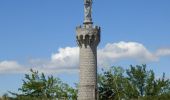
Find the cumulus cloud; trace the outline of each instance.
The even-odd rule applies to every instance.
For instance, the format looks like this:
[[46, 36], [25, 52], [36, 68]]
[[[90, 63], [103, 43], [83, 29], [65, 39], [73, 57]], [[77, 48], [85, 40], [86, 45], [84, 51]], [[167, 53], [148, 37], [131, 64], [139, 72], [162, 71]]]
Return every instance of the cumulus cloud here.
[[0, 73], [14, 73], [23, 72], [24, 71], [25, 73], [26, 69], [27, 68], [25, 68], [17, 62], [15, 61], [1, 61], [0, 64]]
[[158, 49], [155, 55], [158, 56], [170, 56], [170, 48], [160, 48], [162, 49]]
[[69, 67], [73, 68], [77, 68], [78, 63], [79, 61], [78, 62], [79, 55], [79, 51], [78, 47], [67, 47], [65, 48], [60, 48], [58, 51], [58, 53], [52, 55], [51, 60], [51, 64], [52, 66], [50, 67], [55, 67], [56, 65], [60, 65], [56, 67], [68, 68]]
[[[0, 61], [0, 73], [24, 73], [30, 69], [31, 68], [38, 70], [42, 72], [49, 73], [69, 72], [76, 72], [78, 71], [79, 59], [79, 48], [77, 47], [67, 47], [63, 48], [59, 48], [57, 53], [52, 54], [50, 59], [48, 60], [37, 59], [33, 59], [29, 61], [29, 67], [21, 64], [16, 61]], [[98, 49], [98, 66], [102, 66], [106, 64], [113, 64], [113, 63], [122, 59], [131, 59], [135, 61], [145, 63], [145, 62], [149, 62], [158, 61], [161, 55], [162, 56], [170, 56], [170, 49], [159, 49], [154, 52], [149, 51], [143, 44], [135, 42], [128, 42], [120, 41], [122, 42], [114, 43], [110, 43], [106, 44], [104, 48], [102, 48]], [[30, 67], [30, 66], [34, 66], [35, 67]]]
[[112, 63], [118, 60], [123, 59], [133, 59], [139, 62], [140, 62], [157, 61], [158, 59], [157, 57], [144, 47], [145, 46], [141, 44], [136, 42], [126, 42], [122, 41], [118, 43], [114, 43], [110, 44], [112, 43], [105, 44], [107, 45], [103, 48], [98, 50], [98, 53], [99, 65], [101, 65], [105, 63]]

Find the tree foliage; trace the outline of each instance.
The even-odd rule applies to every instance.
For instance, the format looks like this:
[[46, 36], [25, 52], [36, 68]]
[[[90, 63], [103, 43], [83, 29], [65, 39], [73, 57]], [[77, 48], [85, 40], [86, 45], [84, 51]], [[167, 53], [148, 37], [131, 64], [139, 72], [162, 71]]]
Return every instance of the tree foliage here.
[[99, 74], [99, 96], [100, 100], [120, 100], [124, 99], [127, 100], [134, 99], [145, 100], [150, 100], [154, 98], [154, 100], [168, 100], [168, 99], [170, 96], [170, 80], [165, 78], [165, 73], [161, 78], [157, 79], [156, 80], [153, 70], [148, 70], [146, 69], [146, 65], [140, 65], [132, 66], [131, 64], [130, 68], [125, 71], [120, 67], [110, 67], [112, 68], [108, 70], [104, 70], [103, 73]]
[[124, 70], [120, 67], [112, 67], [112, 68], [106, 71], [102, 70], [104, 71], [103, 73], [98, 75], [98, 80], [100, 81], [98, 81], [99, 97], [102, 100], [112, 100], [117, 99], [117, 100], [122, 98], [123, 96], [124, 98], [124, 92], [123, 90], [124, 88], [122, 84], [124, 84], [126, 80], [124, 78], [123, 74]]
[[[125, 70], [121, 67], [112, 67], [108, 69], [102, 69], [102, 72], [98, 74], [98, 88], [99, 100], [169, 100], [170, 96], [170, 80], [165, 78], [165, 73], [163, 73], [162, 77], [158, 78], [155, 78], [155, 74], [153, 70], [147, 70], [147, 66], [145, 65], [135, 65], [137, 66], [130, 65], [130, 67], [129, 68]], [[11, 94], [15, 96], [16, 97], [10, 97], [6, 94], [4, 94], [0, 100], [55, 100], [53, 99], [62, 100], [77, 100], [78, 85], [76, 85], [76, 88], [72, 88], [67, 84], [63, 82], [58, 78], [54, 78], [53, 76], [45, 76], [44, 73], [40, 73], [31, 69], [31, 73], [29, 74], [25, 74], [25, 78], [23, 81], [22, 87], [20, 89], [19, 87], [20, 94], [18, 93], [14, 93], [10, 92]]]
[[14, 95], [20, 100], [22, 100], [26, 98], [30, 98], [35, 99], [35, 98], [39, 100], [52, 100], [57, 98], [58, 99], [63, 99], [61, 98], [76, 100], [77, 96], [77, 90], [71, 87], [67, 84], [62, 82], [59, 78], [55, 78], [52, 76], [45, 77], [44, 73], [39, 74], [39, 72], [31, 69], [31, 74], [25, 74], [25, 80], [24, 78], [22, 86], [23, 87], [19, 88], [19, 91], [22, 93], [20, 94], [9, 92]]

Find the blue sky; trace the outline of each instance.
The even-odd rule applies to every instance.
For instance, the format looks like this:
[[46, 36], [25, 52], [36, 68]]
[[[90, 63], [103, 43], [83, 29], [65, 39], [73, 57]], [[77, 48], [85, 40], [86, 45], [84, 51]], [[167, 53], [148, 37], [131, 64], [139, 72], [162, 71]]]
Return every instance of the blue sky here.
[[[0, 3], [0, 94], [2, 94], [9, 90], [12, 91], [16, 91], [21, 86], [24, 73], [30, 72], [27, 70], [33, 67], [49, 74], [52, 74], [62, 79], [66, 82], [72, 85], [74, 82], [78, 82], [78, 50], [75, 38], [75, 27], [83, 23], [83, 0], [13, 0], [1, 0]], [[132, 65], [146, 63], [149, 67], [155, 71], [158, 78], [164, 71], [169, 78], [170, 76], [169, 70], [170, 70], [169, 64], [170, 54], [170, 5], [170, 0], [95, 0], [94, 0], [93, 9], [93, 21], [95, 25], [99, 25], [102, 29], [101, 36], [101, 42], [99, 46], [99, 70], [102, 66], [119, 65], [127, 68], [131, 63]], [[64, 61], [63, 59], [69, 57], [68, 61]], [[113, 56], [108, 57], [108, 53]], [[128, 51], [123, 52], [124, 50]]]

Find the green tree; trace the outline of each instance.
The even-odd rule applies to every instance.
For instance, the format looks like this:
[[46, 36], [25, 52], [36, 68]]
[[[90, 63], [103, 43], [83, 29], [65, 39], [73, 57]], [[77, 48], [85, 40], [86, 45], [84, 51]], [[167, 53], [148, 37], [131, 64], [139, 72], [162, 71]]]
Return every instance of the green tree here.
[[122, 100], [120, 99], [125, 98], [125, 94], [124, 87], [127, 81], [123, 75], [124, 71], [121, 67], [112, 67], [108, 70], [103, 70], [103, 73], [99, 74], [98, 77], [98, 83], [99, 95], [99, 99], [102, 100]]
[[161, 78], [157, 79], [156, 80], [153, 70], [147, 70], [146, 67], [148, 66], [144, 65], [140, 65], [132, 66], [131, 64], [130, 68], [125, 71], [120, 67], [111, 67], [111, 68], [107, 70], [103, 70], [103, 72], [98, 75], [98, 81], [99, 95], [99, 99], [102, 100], [123, 100], [121, 99], [130, 100], [169, 100], [166, 98], [170, 97], [170, 80], [165, 78], [165, 73]]
[[141, 65], [133, 66], [131, 64], [130, 69], [129, 68], [126, 72], [128, 76], [129, 77], [127, 77], [130, 83], [135, 87], [136, 87], [137, 91], [139, 95], [140, 96], [144, 96], [144, 92], [145, 88], [148, 75], [148, 73], [150, 72], [146, 71], [146, 65], [139, 66]]
[[30, 100], [30, 98], [34, 100], [40, 99], [41, 100], [49, 100], [58, 98], [59, 99], [65, 98], [66, 99], [72, 99], [77, 100], [74, 98], [77, 98], [77, 90], [71, 87], [67, 84], [62, 82], [59, 78], [55, 78], [52, 76], [45, 77], [44, 73], [39, 74], [39, 72], [31, 69], [31, 74], [25, 74], [25, 80], [24, 78], [22, 86], [23, 87], [19, 88], [19, 91], [22, 93], [20, 94], [9, 92], [12, 94], [16, 96], [20, 100]]
[[[99, 100], [169, 100], [170, 96], [170, 80], [165, 78], [165, 74], [163, 72], [163, 76], [159, 78], [155, 78], [155, 74], [152, 70], [148, 70], [146, 69], [147, 65], [140, 65], [132, 66], [132, 65], [126, 70], [125, 70], [121, 67], [112, 67], [109, 69], [102, 69], [102, 71], [98, 76], [98, 82]], [[12, 94], [16, 96], [16, 99], [14, 96], [13, 98], [6, 95], [3, 96], [2, 100], [52, 100], [56, 99], [63, 100], [77, 100], [78, 86], [76, 84], [76, 88], [72, 88], [67, 84], [62, 82], [59, 78], [55, 78], [52, 76], [45, 76], [44, 73], [39, 74], [38, 71], [35, 71], [31, 69], [31, 73], [29, 74], [25, 74], [25, 78], [23, 81], [22, 87], [18, 90], [22, 93], [19, 93], [21, 94], [9, 92]]]
[[154, 70], [146, 70], [146, 65], [140, 65], [132, 66], [131, 64], [130, 69], [127, 69], [126, 73], [128, 74], [127, 78], [133, 87], [135, 87], [135, 88], [139, 95], [138, 94], [138, 98], [142, 97], [157, 96], [164, 94], [167, 94], [170, 90], [170, 81], [169, 79], [165, 79], [165, 74], [160, 78], [159, 79], [155, 79], [155, 75], [153, 71]]

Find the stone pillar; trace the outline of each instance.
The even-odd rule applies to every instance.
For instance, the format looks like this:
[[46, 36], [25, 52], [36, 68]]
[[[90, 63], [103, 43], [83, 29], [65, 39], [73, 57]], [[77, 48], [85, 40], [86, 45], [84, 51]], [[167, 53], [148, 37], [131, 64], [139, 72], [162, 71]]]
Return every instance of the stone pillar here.
[[78, 92], [78, 100], [97, 100], [97, 47], [100, 41], [100, 27], [97, 26], [93, 27], [92, 24], [84, 24], [84, 26], [82, 27], [80, 26], [76, 28], [77, 36], [76, 34], [77, 39], [77, 43], [80, 49], [80, 82]]

